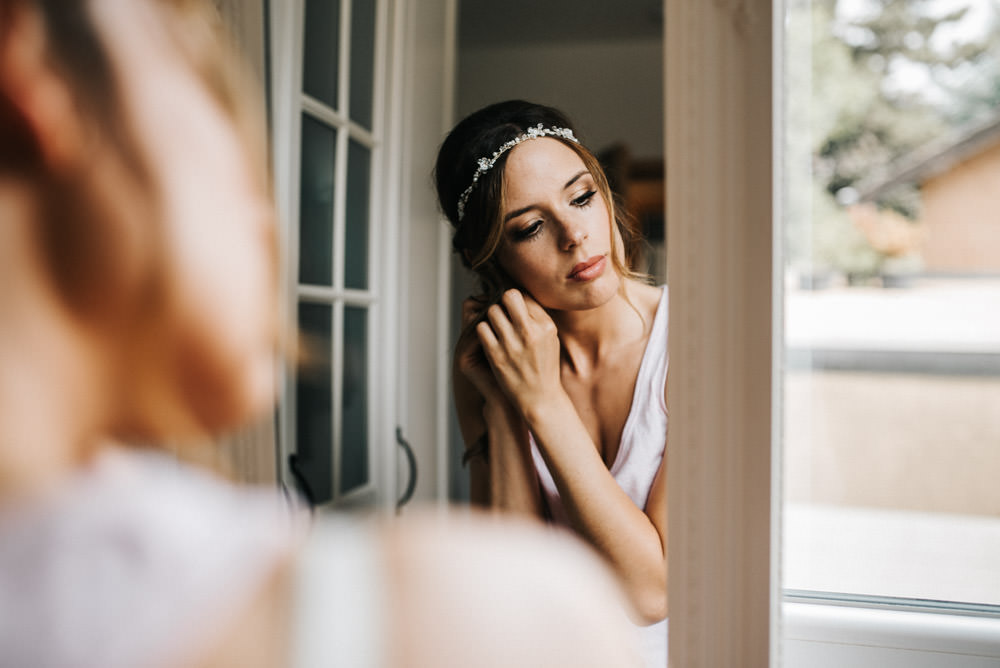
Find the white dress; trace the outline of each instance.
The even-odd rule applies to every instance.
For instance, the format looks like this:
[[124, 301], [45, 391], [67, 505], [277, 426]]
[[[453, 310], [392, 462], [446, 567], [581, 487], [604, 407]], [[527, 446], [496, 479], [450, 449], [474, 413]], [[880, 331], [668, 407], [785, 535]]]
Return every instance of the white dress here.
[[[668, 415], [664, 392], [669, 360], [667, 349], [668, 317], [668, 289], [664, 286], [637, 376], [630, 410], [623, 429], [619, 449], [609, 471], [636, 506], [644, 510], [655, 477], [664, 455]], [[569, 527], [569, 521], [554, 481], [532, 436], [531, 441], [532, 458], [539, 478], [546, 507], [553, 524]], [[640, 628], [641, 641], [648, 666], [658, 668], [667, 666], [667, 619], [657, 624]]]

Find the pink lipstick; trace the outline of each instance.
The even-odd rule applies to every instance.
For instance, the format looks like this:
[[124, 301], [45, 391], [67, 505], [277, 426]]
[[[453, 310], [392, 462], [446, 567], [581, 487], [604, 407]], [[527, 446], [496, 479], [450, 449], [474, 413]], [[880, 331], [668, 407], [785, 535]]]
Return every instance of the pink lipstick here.
[[597, 255], [575, 265], [572, 270], [567, 276], [568, 279], [581, 282], [588, 282], [601, 276], [606, 268], [607, 260], [605, 255]]

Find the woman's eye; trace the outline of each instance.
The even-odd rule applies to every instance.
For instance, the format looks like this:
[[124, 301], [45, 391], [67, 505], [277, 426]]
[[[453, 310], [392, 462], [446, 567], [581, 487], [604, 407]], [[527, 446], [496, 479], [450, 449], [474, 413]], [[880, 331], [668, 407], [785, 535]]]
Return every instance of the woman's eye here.
[[537, 220], [526, 226], [517, 230], [514, 234], [516, 240], [523, 240], [528, 239], [536, 235], [541, 230], [542, 222], [541, 220]]
[[578, 197], [573, 199], [571, 202], [572, 206], [582, 207], [586, 206], [591, 202], [593, 197], [596, 193], [596, 190], [589, 190]]

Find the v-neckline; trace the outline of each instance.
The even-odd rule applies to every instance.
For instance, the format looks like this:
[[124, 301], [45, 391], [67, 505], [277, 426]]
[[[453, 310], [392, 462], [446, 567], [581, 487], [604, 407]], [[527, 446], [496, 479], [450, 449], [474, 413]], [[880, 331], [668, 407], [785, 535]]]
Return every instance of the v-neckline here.
[[613, 474], [620, 465], [622, 458], [623, 446], [636, 412], [637, 392], [643, 379], [646, 367], [657, 326], [663, 314], [666, 294], [666, 287], [661, 287], [661, 293], [654, 317], [636, 376], [629, 411], [622, 429], [617, 450], [614, 458], [607, 469]]

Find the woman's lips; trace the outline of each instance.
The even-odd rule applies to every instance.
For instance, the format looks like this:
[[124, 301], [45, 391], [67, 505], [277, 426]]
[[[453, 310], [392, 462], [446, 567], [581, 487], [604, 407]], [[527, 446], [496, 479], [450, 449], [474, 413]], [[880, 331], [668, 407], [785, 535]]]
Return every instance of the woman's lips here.
[[602, 255], [597, 255], [575, 265], [566, 278], [576, 281], [584, 282], [592, 280], [602, 275], [605, 269], [607, 263], [606, 256]]

